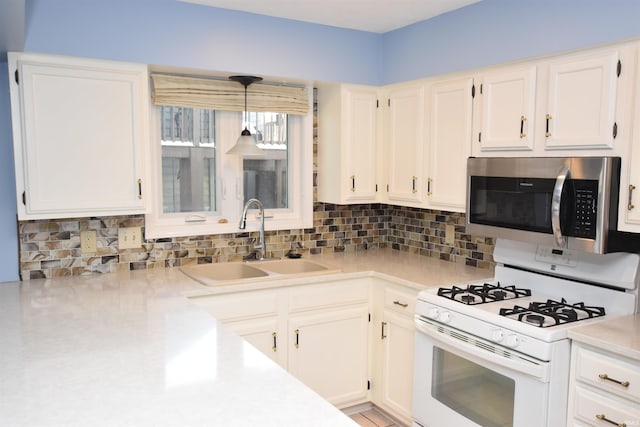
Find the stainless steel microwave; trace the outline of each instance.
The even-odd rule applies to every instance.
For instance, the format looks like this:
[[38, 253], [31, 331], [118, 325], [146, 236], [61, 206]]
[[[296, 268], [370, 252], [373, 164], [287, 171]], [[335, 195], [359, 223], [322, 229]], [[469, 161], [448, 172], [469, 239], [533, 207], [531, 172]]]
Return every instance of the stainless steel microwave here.
[[469, 158], [467, 164], [467, 233], [529, 242], [547, 246], [572, 249], [595, 253], [611, 252], [608, 240], [610, 232], [617, 229], [617, 212], [621, 161], [619, 157], [564, 157], [542, 158], [531, 157], [527, 158]]

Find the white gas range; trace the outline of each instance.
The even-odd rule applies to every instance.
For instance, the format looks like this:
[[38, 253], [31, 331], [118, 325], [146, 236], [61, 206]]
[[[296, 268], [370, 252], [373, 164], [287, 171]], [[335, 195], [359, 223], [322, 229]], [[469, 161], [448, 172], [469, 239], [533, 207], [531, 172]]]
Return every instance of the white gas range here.
[[416, 426], [556, 426], [565, 424], [569, 375], [570, 350], [569, 329], [575, 326], [638, 312], [638, 272], [640, 258], [637, 254], [619, 253], [600, 255], [545, 247], [498, 239], [493, 256], [497, 264], [494, 277], [482, 282], [421, 291], [416, 307], [416, 331], [414, 385], [414, 418]]

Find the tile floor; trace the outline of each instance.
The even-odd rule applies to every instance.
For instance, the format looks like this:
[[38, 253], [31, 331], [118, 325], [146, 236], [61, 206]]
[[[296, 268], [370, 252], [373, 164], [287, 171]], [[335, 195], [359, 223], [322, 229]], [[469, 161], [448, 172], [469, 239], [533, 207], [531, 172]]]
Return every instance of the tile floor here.
[[373, 408], [354, 414], [350, 415], [350, 418], [360, 425], [362, 427], [400, 427], [399, 425], [394, 423], [394, 422], [379, 411]]

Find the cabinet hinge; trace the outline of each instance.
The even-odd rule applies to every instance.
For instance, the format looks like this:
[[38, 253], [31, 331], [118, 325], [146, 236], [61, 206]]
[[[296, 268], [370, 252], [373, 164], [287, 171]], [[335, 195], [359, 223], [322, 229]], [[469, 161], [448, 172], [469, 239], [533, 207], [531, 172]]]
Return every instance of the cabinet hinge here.
[[471, 94], [472, 98], [475, 98], [475, 85], [476, 84], [472, 85]]
[[18, 69], [16, 69], [14, 74], [14, 78], [16, 83], [19, 84], [19, 73]]
[[622, 63], [621, 65], [621, 60], [618, 60], [617, 65], [616, 71], [617, 75], [617, 77], [619, 77], [621, 73]]
[[370, 390], [371, 388], [371, 382], [369, 379], [367, 382], [367, 390]]
[[22, 201], [23, 205], [27, 206], [26, 205], [26, 192], [23, 191], [22, 196]]
[[618, 136], [617, 135], [618, 130], [617, 123], [614, 122], [613, 127], [613, 137], [614, 139]]

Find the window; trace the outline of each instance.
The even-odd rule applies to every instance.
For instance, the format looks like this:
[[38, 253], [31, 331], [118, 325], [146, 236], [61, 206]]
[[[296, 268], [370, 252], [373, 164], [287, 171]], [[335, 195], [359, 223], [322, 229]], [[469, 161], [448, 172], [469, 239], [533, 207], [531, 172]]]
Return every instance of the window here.
[[211, 110], [165, 106], [161, 106], [162, 185], [162, 213], [189, 212], [211, 212], [216, 210], [215, 177], [216, 170], [215, 163], [215, 112]]
[[[172, 105], [157, 105], [152, 108], [151, 163], [153, 194], [150, 210], [146, 217], [146, 237], [153, 238], [238, 232], [238, 223], [245, 201], [251, 198], [258, 198], [266, 206], [265, 225], [266, 230], [307, 228], [312, 226], [312, 112], [305, 115], [262, 111], [248, 113]], [[233, 145], [246, 125], [265, 153], [264, 157], [248, 158], [225, 154]], [[251, 214], [246, 228], [250, 231], [257, 229], [258, 221]]]
[[257, 145], [265, 151], [265, 157], [261, 159], [243, 159], [244, 197], [244, 201], [254, 198], [259, 199], [267, 209], [288, 208], [288, 115], [283, 113], [270, 113], [249, 113], [247, 121], [257, 140]]

